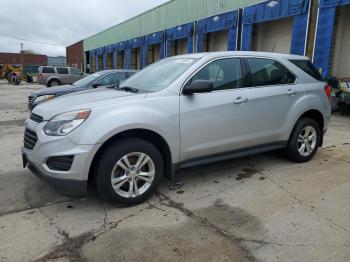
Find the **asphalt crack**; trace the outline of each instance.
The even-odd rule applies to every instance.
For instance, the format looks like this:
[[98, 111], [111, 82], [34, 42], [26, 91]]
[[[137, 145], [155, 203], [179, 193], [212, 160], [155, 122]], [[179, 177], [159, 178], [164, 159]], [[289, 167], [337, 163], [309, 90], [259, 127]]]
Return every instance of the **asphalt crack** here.
[[120, 223], [130, 218], [135, 216], [140, 213], [149, 208], [149, 206], [146, 206], [138, 211], [125, 217], [113, 222], [107, 223], [107, 213], [105, 207], [104, 210], [105, 214], [103, 223], [98, 229], [86, 232], [78, 236], [74, 237], [70, 237], [68, 233], [60, 228], [56, 225], [52, 223], [51, 219], [45, 214], [41, 211], [44, 216], [49, 219], [51, 225], [53, 225], [57, 228], [58, 232], [62, 237], [63, 239], [61, 244], [53, 248], [49, 253], [42, 257], [33, 261], [38, 262], [44, 262], [50, 260], [62, 258], [68, 258], [71, 262], [80, 261], [85, 261], [85, 259], [80, 252], [80, 248], [84, 245], [90, 242], [95, 240], [102, 235], [118, 227]]

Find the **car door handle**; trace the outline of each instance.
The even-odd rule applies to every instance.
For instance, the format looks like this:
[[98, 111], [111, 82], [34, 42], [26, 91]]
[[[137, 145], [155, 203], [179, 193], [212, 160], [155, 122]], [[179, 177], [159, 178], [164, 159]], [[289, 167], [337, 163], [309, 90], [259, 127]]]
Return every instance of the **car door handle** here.
[[286, 93], [286, 95], [296, 95], [297, 93], [297, 91], [292, 89], [289, 89]]
[[241, 97], [237, 97], [234, 101], [234, 104], [242, 104], [248, 102], [248, 98]]

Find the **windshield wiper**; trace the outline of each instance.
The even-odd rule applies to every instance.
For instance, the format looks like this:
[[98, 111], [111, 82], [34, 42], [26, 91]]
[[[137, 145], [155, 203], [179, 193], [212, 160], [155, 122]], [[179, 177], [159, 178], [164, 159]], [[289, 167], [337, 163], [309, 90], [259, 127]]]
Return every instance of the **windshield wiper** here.
[[109, 86], [106, 86], [104, 87], [110, 89], [118, 87], [118, 85], [107, 85]]
[[116, 88], [114, 89], [127, 92], [135, 93], [138, 93], [139, 91], [138, 89], [131, 87], [119, 87], [119, 85], [114, 87]]

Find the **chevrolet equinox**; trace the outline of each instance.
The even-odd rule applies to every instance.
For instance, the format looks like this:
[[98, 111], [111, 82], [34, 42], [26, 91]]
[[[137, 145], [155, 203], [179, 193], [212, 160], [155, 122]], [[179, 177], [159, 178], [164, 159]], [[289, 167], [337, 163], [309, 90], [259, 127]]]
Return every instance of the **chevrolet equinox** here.
[[72, 94], [42, 103], [35, 107], [26, 123], [22, 153], [24, 166], [65, 195], [80, 196], [86, 194], [88, 182], [95, 182], [102, 197], [125, 205], [139, 204], [154, 194], [163, 176], [173, 176], [177, 169], [284, 148], [287, 158], [298, 163], [309, 161], [321, 146], [331, 115], [329, 98], [331, 90], [307, 57], [283, 54], [254, 52], [219, 52], [190, 54], [167, 58], [147, 67], [123, 83], [112, 88], [103, 88]]

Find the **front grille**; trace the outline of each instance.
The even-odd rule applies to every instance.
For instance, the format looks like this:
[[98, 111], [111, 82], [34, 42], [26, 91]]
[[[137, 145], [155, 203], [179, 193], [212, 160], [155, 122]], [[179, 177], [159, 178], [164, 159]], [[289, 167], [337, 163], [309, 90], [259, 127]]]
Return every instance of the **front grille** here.
[[29, 150], [33, 150], [38, 139], [36, 133], [33, 131], [27, 128], [26, 127], [24, 134], [24, 148], [28, 149]]
[[31, 103], [34, 101], [35, 97], [33, 96], [29, 96], [28, 98], [28, 102]]
[[40, 123], [43, 121], [43, 117], [33, 113], [31, 113], [30, 118], [31, 120], [35, 122]]
[[51, 157], [47, 160], [46, 165], [47, 165], [49, 169], [56, 171], [69, 171], [71, 168], [74, 158], [73, 154], [69, 156], [65, 156]]

